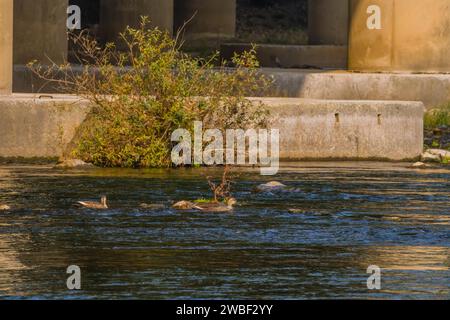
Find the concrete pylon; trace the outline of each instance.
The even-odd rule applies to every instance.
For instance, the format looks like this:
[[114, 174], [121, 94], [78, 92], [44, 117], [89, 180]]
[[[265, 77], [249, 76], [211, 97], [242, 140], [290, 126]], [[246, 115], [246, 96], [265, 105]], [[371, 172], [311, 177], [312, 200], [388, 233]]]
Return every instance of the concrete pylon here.
[[231, 38], [235, 36], [236, 30], [236, 0], [175, 0], [175, 7], [174, 30], [176, 32], [188, 21], [184, 34], [186, 38], [193, 39], [218, 38]]
[[310, 45], [348, 45], [349, 17], [349, 0], [308, 0], [308, 32]]
[[450, 72], [450, 61], [449, 57], [450, 45], [449, 29], [450, 23], [450, 0], [351, 0], [351, 18], [349, 56], [349, 68], [356, 71], [411, 72]]
[[14, 0], [14, 64], [26, 64], [33, 60], [37, 60], [43, 64], [50, 64], [50, 60], [58, 64], [64, 63], [67, 59], [68, 45], [66, 22], [67, 20], [67, 14], [68, 0]]
[[13, 4], [14, 0], [0, 0], [0, 94], [11, 94], [12, 90], [13, 57]]
[[100, 13], [100, 31], [104, 41], [107, 42], [116, 42], [120, 33], [124, 31], [127, 26], [133, 27], [135, 28], [139, 26], [141, 16], [145, 16], [149, 17], [152, 26], [156, 26], [172, 34], [173, 30], [173, 15], [174, 5], [173, 0], [101, 0]]

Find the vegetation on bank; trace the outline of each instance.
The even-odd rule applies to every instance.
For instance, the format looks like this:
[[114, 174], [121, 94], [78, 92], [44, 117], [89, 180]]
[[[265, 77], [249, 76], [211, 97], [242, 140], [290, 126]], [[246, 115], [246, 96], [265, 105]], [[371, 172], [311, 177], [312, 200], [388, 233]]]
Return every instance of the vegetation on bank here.
[[429, 110], [425, 113], [424, 122], [424, 134], [425, 138], [424, 141], [425, 149], [433, 148], [436, 149], [443, 149], [450, 150], [450, 102]]
[[121, 39], [126, 45], [126, 51], [119, 51], [114, 44], [110, 43], [103, 47], [84, 33], [73, 38], [80, 51], [77, 58], [83, 66], [82, 72], [76, 72], [70, 63], [45, 69], [35, 61], [28, 66], [41, 78], [58, 83], [64, 92], [71, 91], [89, 100], [93, 107], [91, 112], [77, 134], [76, 142], [70, 151], [71, 155], [98, 166], [111, 167], [168, 167], [172, 165], [170, 157], [172, 148], [171, 133], [180, 127], [192, 131], [194, 121], [202, 121], [204, 129], [213, 128], [221, 130], [232, 128], [248, 128], [266, 126], [268, 112], [263, 105], [256, 105], [244, 97], [255, 95], [269, 88], [271, 81], [260, 73], [254, 49], [239, 55], [235, 55], [231, 62], [235, 68], [230, 69], [226, 67], [230, 62], [220, 61], [217, 53], [206, 59], [193, 57], [181, 51], [180, 39], [171, 37], [168, 33], [157, 28], [149, 28], [147, 19], [143, 18], [140, 29], [127, 28], [121, 35]]
[[437, 128], [443, 126], [450, 126], [450, 102], [442, 105], [427, 111], [425, 115], [424, 122], [425, 128], [428, 129], [432, 129]]

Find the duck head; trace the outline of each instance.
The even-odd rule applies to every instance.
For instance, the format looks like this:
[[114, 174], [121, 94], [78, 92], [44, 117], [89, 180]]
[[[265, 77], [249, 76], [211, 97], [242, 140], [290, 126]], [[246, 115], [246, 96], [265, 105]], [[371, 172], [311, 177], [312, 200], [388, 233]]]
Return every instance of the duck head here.
[[107, 198], [105, 195], [101, 197], [101, 204], [105, 207], [107, 207]]
[[234, 198], [229, 198], [227, 201], [227, 205], [231, 207], [235, 205], [236, 203], [237, 205], [237, 200]]

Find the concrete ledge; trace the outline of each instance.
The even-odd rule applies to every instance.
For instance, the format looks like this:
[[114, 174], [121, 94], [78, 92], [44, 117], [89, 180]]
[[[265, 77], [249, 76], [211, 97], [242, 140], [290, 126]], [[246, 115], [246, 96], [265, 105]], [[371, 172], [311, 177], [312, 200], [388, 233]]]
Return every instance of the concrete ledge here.
[[293, 69], [289, 70], [277, 69], [264, 69], [264, 73], [274, 77], [276, 82], [275, 92], [270, 95], [315, 99], [358, 100], [422, 101], [428, 109], [450, 101], [450, 74], [413, 74], [403, 73], [399, 74], [393, 73], [354, 73], [343, 71], [321, 71]]
[[[307, 68], [330, 69], [347, 68], [347, 61], [348, 51], [347, 46], [329, 45], [276, 45], [262, 44], [257, 46], [257, 56], [262, 67], [283, 68]], [[221, 45], [221, 58], [230, 60], [235, 52], [240, 53], [251, 48], [250, 44], [230, 43]]]
[[0, 96], [0, 157], [20, 157], [29, 158], [40, 157], [44, 158], [49, 157], [56, 157], [61, 155], [65, 146], [71, 141], [74, 136], [76, 128], [81, 124], [89, 110], [88, 103], [75, 97], [58, 95], [53, 98], [49, 96], [15, 95], [10, 96]]
[[[428, 109], [450, 101], [450, 74], [368, 73], [353, 73], [345, 71], [334, 71], [295, 69], [263, 68], [263, 73], [275, 79], [275, 87], [269, 96], [282, 97], [290, 97], [312, 99], [345, 100], [380, 100], [403, 101], [422, 101]], [[53, 93], [58, 91], [55, 85], [39, 79], [29, 71], [25, 65], [14, 65], [13, 91], [19, 93], [40, 92]], [[81, 72], [81, 66], [74, 66], [74, 72]]]
[[[272, 127], [280, 130], [280, 155], [283, 160], [328, 159], [380, 159], [399, 160], [416, 158], [421, 154], [423, 147], [423, 104], [418, 102], [349, 101], [328, 101], [287, 98], [251, 98], [256, 101], [261, 101], [269, 106], [273, 120]], [[76, 129], [84, 120], [89, 108], [89, 103], [74, 96], [55, 95], [52, 99], [48, 96], [22, 95], [0, 96], [0, 157], [56, 157], [61, 155], [65, 147], [73, 139]]]
[[284, 99], [276, 98], [267, 98], [262, 101], [269, 105], [273, 121], [272, 128], [280, 128], [280, 156], [282, 160], [359, 159], [373, 159], [404, 160], [417, 158], [423, 150], [423, 123], [424, 105], [419, 102], [353, 101], [309, 100], [288, 98]]

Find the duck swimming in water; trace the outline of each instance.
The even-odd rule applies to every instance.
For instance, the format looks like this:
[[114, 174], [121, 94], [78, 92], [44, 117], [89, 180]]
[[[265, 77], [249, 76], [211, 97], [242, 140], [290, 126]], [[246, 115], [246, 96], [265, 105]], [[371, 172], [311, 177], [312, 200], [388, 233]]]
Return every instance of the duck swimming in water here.
[[86, 208], [97, 209], [108, 209], [107, 202], [107, 198], [106, 196], [102, 196], [100, 202], [93, 202], [87, 201], [89, 202], [82, 201], [78, 201], [77, 203]]
[[11, 209], [11, 207], [7, 205], [1, 205], [0, 203], [0, 211], [6, 211]]
[[174, 204], [172, 207], [178, 210], [196, 210], [204, 212], [228, 212], [233, 210], [233, 206], [238, 202], [233, 198], [229, 198], [225, 203], [221, 202], [196, 203], [188, 201], [180, 201]]
[[203, 203], [199, 204], [195, 204], [194, 208], [203, 212], [228, 212], [233, 210], [233, 206], [238, 202], [235, 198], [229, 198], [225, 203], [219, 202]]
[[193, 210], [196, 206], [196, 204], [192, 202], [186, 201], [180, 201], [176, 203], [172, 206], [174, 209], [181, 210]]

